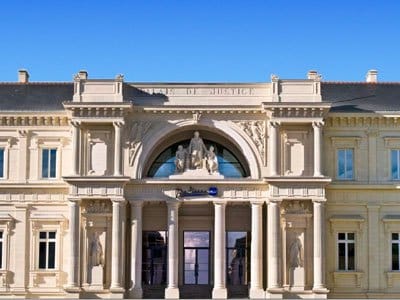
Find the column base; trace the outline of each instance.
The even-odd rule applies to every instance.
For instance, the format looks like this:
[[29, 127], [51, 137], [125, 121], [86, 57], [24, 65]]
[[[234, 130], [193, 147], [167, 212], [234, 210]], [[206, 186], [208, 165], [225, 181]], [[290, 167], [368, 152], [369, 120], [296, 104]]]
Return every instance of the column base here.
[[81, 288], [79, 286], [75, 285], [66, 285], [65, 284], [64, 289], [67, 293], [77, 293], [81, 292]]
[[121, 299], [124, 297], [125, 289], [123, 287], [119, 286], [112, 286], [110, 287], [110, 291], [113, 295], [112, 294], [112, 298], [116, 298]]
[[227, 299], [227, 289], [225, 288], [214, 288], [212, 292], [212, 298], [215, 299]]
[[165, 299], [179, 299], [180, 297], [179, 288], [171, 288], [167, 287], [165, 290]]
[[133, 288], [128, 291], [129, 297], [135, 299], [139, 299], [143, 298], [143, 292], [142, 288]]
[[249, 298], [256, 299], [260, 299], [265, 297], [265, 293], [263, 289], [261, 288], [250, 288], [249, 293]]
[[329, 292], [329, 290], [323, 287], [319, 287], [321, 288], [313, 288], [312, 291], [314, 295], [314, 298], [319, 299], [327, 299], [327, 295]]
[[268, 299], [283, 299], [283, 289], [281, 288], [268, 288], [265, 293], [265, 298]]

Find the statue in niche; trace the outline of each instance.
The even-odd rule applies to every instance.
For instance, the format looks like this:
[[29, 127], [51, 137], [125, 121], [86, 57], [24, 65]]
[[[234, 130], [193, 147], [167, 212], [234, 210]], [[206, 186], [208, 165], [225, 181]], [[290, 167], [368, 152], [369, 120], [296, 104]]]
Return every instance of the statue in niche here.
[[199, 169], [203, 168], [203, 161], [205, 157], [205, 153], [207, 153], [207, 150], [203, 141], [198, 131], [194, 131], [194, 136], [191, 140], [189, 145], [189, 149], [188, 151], [190, 156], [191, 168], [194, 169]]
[[184, 172], [186, 164], [187, 152], [183, 147], [182, 145], [179, 145], [177, 151], [176, 150], [175, 163], [175, 171], [176, 173], [180, 173]]
[[98, 232], [94, 232], [92, 240], [90, 244], [91, 264], [93, 267], [96, 266], [104, 266], [104, 261], [103, 248], [100, 241]]
[[304, 267], [303, 266], [303, 248], [302, 243], [299, 237], [300, 233], [295, 233], [295, 236], [290, 246], [289, 251], [289, 264], [290, 268]]
[[208, 172], [211, 174], [212, 174], [218, 171], [218, 163], [217, 156], [214, 151], [214, 147], [212, 146], [210, 146], [208, 151], [207, 154], [207, 158], [206, 163]]

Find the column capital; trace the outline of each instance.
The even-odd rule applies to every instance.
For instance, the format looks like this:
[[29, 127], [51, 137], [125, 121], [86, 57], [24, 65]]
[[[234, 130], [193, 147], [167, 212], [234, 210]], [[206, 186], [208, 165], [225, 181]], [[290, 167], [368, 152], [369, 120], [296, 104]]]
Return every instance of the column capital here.
[[270, 126], [274, 128], [280, 128], [278, 127], [282, 124], [281, 123], [280, 121], [273, 120], [271, 120], [268, 122], [269, 126]]
[[121, 196], [117, 197], [113, 197], [109, 199], [111, 200], [113, 205], [116, 204], [126, 205], [127, 202], [125, 198]]
[[280, 198], [268, 198], [265, 202], [268, 204], [280, 204], [282, 201], [282, 199]]
[[314, 129], [319, 129], [323, 127], [325, 123], [323, 123], [325, 122], [321, 120], [319, 121], [314, 121], [313, 120], [312, 125]]
[[129, 200], [129, 204], [132, 206], [137, 207], [143, 207], [144, 203], [144, 201], [140, 200]]
[[173, 201], [172, 200], [170, 201], [166, 201], [166, 203], [169, 209], [170, 208], [179, 208], [179, 207], [181, 203], [180, 201], [175, 201], [177, 200]]
[[115, 121], [113, 122], [113, 126], [116, 128], [122, 128], [124, 126], [125, 122], [121, 120], [122, 121]]
[[327, 201], [327, 199], [323, 197], [319, 197], [317, 198], [312, 198], [312, 202], [314, 203], [318, 203], [323, 204]]
[[69, 204], [75, 203], [76, 204], [80, 204], [82, 201], [82, 199], [77, 197], [71, 196], [73, 197], [69, 196], [67, 198]]
[[79, 128], [81, 124], [81, 121], [77, 120], [70, 120], [69, 123], [70, 125], [76, 128]]
[[226, 206], [227, 202], [224, 200], [214, 200], [213, 203], [215, 205], [221, 205]]
[[252, 205], [261, 205], [262, 206], [265, 202], [266, 201], [260, 200], [251, 200], [250, 203]]

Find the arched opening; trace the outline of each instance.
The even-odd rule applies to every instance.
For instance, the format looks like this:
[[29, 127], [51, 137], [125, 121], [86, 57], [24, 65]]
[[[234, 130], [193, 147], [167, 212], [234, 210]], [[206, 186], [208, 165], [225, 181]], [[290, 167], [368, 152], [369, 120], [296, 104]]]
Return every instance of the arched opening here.
[[[211, 146], [213, 146], [218, 159], [219, 173], [226, 178], [245, 178], [250, 176], [249, 168], [246, 160], [243, 154], [239, 151], [235, 145], [226, 138], [211, 131], [203, 130], [199, 130], [202, 138], [207, 149]], [[175, 173], [175, 154], [179, 145], [181, 145], [185, 148], [187, 148], [195, 130], [198, 129], [187, 128], [184, 132], [180, 132], [170, 137], [165, 141], [160, 144], [151, 156], [151, 163], [146, 170], [145, 177], [160, 178], [166, 178]]]

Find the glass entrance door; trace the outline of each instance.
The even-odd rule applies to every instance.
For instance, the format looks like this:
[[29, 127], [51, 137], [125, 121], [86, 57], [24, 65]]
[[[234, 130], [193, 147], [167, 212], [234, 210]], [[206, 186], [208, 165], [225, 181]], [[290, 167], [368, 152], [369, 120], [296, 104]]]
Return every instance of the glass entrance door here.
[[209, 274], [210, 270], [209, 266], [210, 258], [210, 232], [204, 231], [184, 231], [184, 284], [200, 284], [209, 285]]

